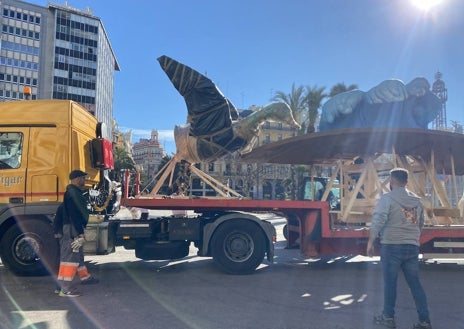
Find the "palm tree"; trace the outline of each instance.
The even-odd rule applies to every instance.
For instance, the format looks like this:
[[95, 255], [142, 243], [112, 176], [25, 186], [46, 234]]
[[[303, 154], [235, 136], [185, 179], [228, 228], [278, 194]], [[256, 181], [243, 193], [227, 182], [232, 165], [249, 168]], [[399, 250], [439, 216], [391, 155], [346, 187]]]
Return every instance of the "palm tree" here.
[[116, 177], [113, 178], [120, 181], [120, 177], [121, 170], [127, 169], [131, 170], [135, 170], [135, 163], [132, 157], [131, 156], [124, 148], [120, 147], [115, 147], [113, 156], [114, 160], [114, 173]]
[[282, 91], [276, 91], [271, 99], [271, 101], [283, 102], [289, 106], [296, 121], [301, 125], [301, 130], [300, 128], [299, 135], [305, 132], [304, 122], [302, 122], [302, 114], [305, 109], [305, 104], [304, 87], [302, 86], [295, 87], [294, 82], [292, 85], [291, 92], [288, 94]]
[[318, 110], [321, 106], [322, 100], [327, 97], [325, 90], [326, 87], [319, 87], [316, 85], [312, 86], [314, 87], [306, 86], [305, 103], [308, 112], [308, 116], [307, 133], [315, 132], [315, 127], [318, 116]]
[[333, 87], [332, 87], [328, 96], [331, 97], [332, 97], [340, 93], [356, 89], [358, 89], [358, 87], [356, 84], [352, 84], [348, 86], [346, 86], [344, 82], [343, 82], [335, 84]]

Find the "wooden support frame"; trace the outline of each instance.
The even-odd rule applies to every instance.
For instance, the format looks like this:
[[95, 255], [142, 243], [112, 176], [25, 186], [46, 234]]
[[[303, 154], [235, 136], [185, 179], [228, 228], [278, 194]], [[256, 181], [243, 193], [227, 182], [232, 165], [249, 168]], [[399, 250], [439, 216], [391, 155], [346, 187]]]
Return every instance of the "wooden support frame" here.
[[[410, 172], [408, 184], [408, 189], [420, 196], [426, 210], [426, 224], [435, 225], [443, 225], [464, 224], [459, 207], [452, 205], [442, 180], [438, 176], [434, 163], [434, 151], [429, 159], [416, 158], [408, 155], [397, 155], [393, 149], [391, 154], [380, 154], [365, 156], [359, 156], [353, 159], [363, 158], [363, 162], [358, 164], [354, 161], [342, 160], [337, 161], [335, 171], [332, 176], [331, 181], [340, 176], [340, 210], [331, 211], [335, 223], [353, 224], [357, 225], [370, 222], [376, 204], [381, 195], [388, 192], [389, 177], [388, 172], [395, 167], [401, 167], [406, 169]], [[454, 169], [454, 159], [450, 155], [452, 189], [450, 193], [457, 199], [457, 183]], [[461, 204], [464, 210], [464, 200]], [[327, 197], [328, 191], [323, 196]], [[333, 186], [329, 185], [328, 190]]]
[[[224, 184], [207, 174], [202, 171], [190, 163], [190, 171], [200, 178], [203, 182], [215, 190], [221, 197], [226, 198], [242, 198], [244, 197], [228, 186]], [[154, 188], [149, 194], [150, 197], [153, 197], [157, 195], [160, 189], [169, 177], [169, 186], [172, 186], [172, 182], [174, 174], [175, 167], [180, 161], [175, 155], [160, 171], [161, 175]]]

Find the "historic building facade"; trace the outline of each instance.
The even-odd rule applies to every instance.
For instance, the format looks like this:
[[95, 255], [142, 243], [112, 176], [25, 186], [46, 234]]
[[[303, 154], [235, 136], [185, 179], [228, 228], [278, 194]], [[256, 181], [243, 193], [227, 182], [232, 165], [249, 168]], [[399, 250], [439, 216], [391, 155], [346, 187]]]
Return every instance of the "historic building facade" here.
[[157, 172], [163, 158], [166, 154], [163, 148], [158, 139], [158, 130], [152, 130], [150, 139], [144, 138], [140, 139], [139, 141], [133, 144], [132, 149], [132, 153], [135, 164], [138, 166], [139, 170], [144, 172], [147, 176], [148, 181], [152, 181], [153, 177]]

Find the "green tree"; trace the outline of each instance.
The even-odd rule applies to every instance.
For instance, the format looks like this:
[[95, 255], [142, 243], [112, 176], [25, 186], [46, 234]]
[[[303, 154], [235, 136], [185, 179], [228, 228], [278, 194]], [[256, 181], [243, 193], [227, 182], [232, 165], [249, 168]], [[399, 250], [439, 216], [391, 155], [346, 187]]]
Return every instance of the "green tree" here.
[[296, 121], [301, 125], [301, 130], [300, 128], [299, 134], [303, 134], [305, 132], [306, 128], [302, 119], [302, 115], [305, 110], [305, 103], [304, 86], [298, 86], [297, 88], [293, 82], [291, 89], [291, 92], [288, 94], [282, 91], [276, 91], [271, 99], [271, 101], [281, 102], [285, 103], [289, 106]]
[[356, 84], [352, 84], [348, 86], [343, 82], [342, 82], [334, 85], [331, 89], [328, 96], [331, 97], [344, 92], [356, 89], [358, 89], [358, 87]]
[[325, 90], [326, 87], [319, 87], [315, 84], [313, 87], [307, 86], [306, 88], [306, 92], [304, 100], [308, 113], [307, 126], [307, 133], [315, 132], [315, 127], [316, 123], [319, 113], [318, 111], [321, 106], [322, 100], [327, 97]]
[[136, 170], [135, 165], [135, 163], [131, 155], [123, 148], [119, 147], [115, 147], [113, 154], [114, 164], [114, 174], [113, 179], [120, 181], [121, 179], [121, 171], [125, 169], [132, 170], [130, 171], [134, 171]]

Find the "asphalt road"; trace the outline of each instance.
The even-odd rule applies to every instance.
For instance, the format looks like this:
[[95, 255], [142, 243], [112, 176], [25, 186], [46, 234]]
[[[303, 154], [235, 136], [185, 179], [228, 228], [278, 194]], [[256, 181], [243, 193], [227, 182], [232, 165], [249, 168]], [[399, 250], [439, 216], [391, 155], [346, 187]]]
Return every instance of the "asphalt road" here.
[[[225, 328], [244, 329], [253, 328], [280, 329], [284, 328], [293, 329], [351, 329], [378, 328], [372, 324], [372, 316], [382, 308], [381, 267], [375, 260], [366, 261], [365, 257], [345, 258], [315, 262], [303, 259], [295, 249], [285, 249], [285, 243], [281, 235], [276, 245], [276, 258], [274, 264], [264, 263], [253, 275], [239, 276], [226, 275], [218, 270], [211, 259], [196, 257], [194, 247], [189, 257], [176, 262], [156, 261], [143, 261], [136, 259], [133, 252], [122, 249], [111, 255], [86, 257], [90, 271], [102, 281], [95, 286], [81, 286], [82, 296], [75, 298], [63, 298], [54, 294], [54, 283], [52, 277], [15, 277], [0, 264], [0, 329], [22, 328], [47, 329], [70, 328], [76, 329], [97, 328], [117, 329], [122, 328], [217, 329]], [[437, 264], [427, 263], [422, 266], [422, 280], [427, 292], [434, 329], [464, 329], [464, 318], [461, 313], [464, 308], [464, 266], [455, 264]], [[416, 313], [412, 299], [402, 277], [399, 283], [397, 309], [397, 328], [412, 328], [412, 323], [416, 321]], [[283, 223], [278, 220], [273, 220], [279, 231]]]

